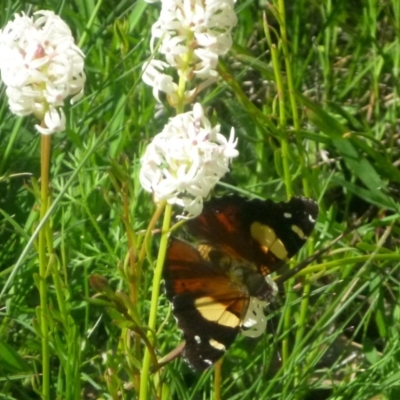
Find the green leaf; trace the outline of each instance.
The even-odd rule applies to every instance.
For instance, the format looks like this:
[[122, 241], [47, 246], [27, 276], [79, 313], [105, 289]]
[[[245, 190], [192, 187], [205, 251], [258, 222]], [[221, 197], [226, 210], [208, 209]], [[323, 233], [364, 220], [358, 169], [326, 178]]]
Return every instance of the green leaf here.
[[0, 341], [0, 361], [1, 369], [11, 372], [22, 371], [27, 371], [30, 369], [28, 365], [22, 357], [9, 345], [1, 340]]
[[345, 188], [352, 193], [362, 198], [366, 201], [379, 207], [385, 208], [389, 209], [393, 211], [397, 211], [395, 207], [396, 205], [392, 202], [390, 198], [377, 194], [377, 191], [373, 192], [358, 185], [348, 181], [338, 176], [332, 176], [331, 182], [336, 184]]
[[372, 193], [374, 197], [378, 198], [382, 203], [391, 204], [391, 200], [383, 193], [386, 189], [386, 184], [381, 179], [379, 175], [369, 161], [361, 155], [359, 153], [353, 145], [348, 139], [334, 139], [333, 143], [337, 150], [353, 173], [357, 176]]
[[[349, 135], [349, 130], [337, 120], [315, 103], [308, 99], [304, 96], [298, 95], [299, 100], [307, 107], [310, 120], [323, 132], [332, 138], [332, 143], [343, 160], [351, 171], [366, 187], [370, 193], [368, 196], [372, 203], [382, 205], [388, 208], [394, 209], [393, 201], [384, 193], [387, 192], [386, 183], [382, 180], [380, 175], [372, 164], [362, 153], [375, 154], [367, 143], [356, 137]], [[384, 166], [390, 169], [391, 175], [400, 178], [398, 171], [395, 172], [393, 166], [389, 166], [387, 161]], [[382, 157], [377, 161], [382, 162]]]
[[380, 357], [372, 341], [367, 337], [364, 340], [363, 345], [364, 355], [371, 365], [373, 365], [380, 361]]

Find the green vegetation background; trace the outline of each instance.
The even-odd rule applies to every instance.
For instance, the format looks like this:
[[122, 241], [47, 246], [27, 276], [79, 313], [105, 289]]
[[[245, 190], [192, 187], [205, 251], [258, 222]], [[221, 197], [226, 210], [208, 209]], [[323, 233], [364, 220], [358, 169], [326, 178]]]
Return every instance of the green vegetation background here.
[[[265, 2], [240, 0], [236, 4], [239, 21], [235, 30], [233, 50], [220, 61], [221, 80], [199, 99], [214, 122], [219, 123], [226, 134], [233, 125], [238, 135], [240, 153], [224, 183], [215, 189], [217, 194], [236, 191], [281, 201], [292, 195], [306, 195], [317, 200], [321, 209], [316, 231], [297, 261], [326, 245], [349, 227], [351, 232], [298, 277], [288, 282], [269, 312], [271, 317], [267, 332], [260, 339], [238, 338], [220, 365], [201, 375], [193, 372], [179, 359], [165, 366], [158, 374], [148, 376], [148, 399], [400, 399], [399, 214], [400, 165], [399, 148], [400, 1], [394, 0], [306, 0]], [[15, 12], [43, 9], [55, 10], [70, 26], [86, 56], [87, 80], [84, 99], [73, 107], [67, 106], [68, 131], [52, 136], [51, 181], [52, 198], [51, 225], [54, 248], [50, 259], [47, 283], [50, 309], [51, 399], [134, 399], [138, 397], [144, 345], [139, 336], [146, 330], [159, 237], [157, 232], [144, 242], [144, 234], [155, 209], [149, 194], [143, 192], [138, 181], [139, 159], [146, 145], [174, 112], [164, 101], [162, 109], [141, 80], [141, 66], [151, 55], [148, 49], [152, 23], [158, 18], [159, 6], [137, 1], [84, 0], [27, 2], [4, 0], [0, 3], [0, 22], [3, 27]], [[4, 88], [0, 90], [0, 399], [40, 399], [41, 385], [41, 341], [38, 320], [38, 261], [36, 240], [27, 246], [39, 220], [40, 136], [34, 132], [32, 118], [19, 119], [9, 113]], [[156, 355], [160, 358], [175, 348], [182, 338], [163, 293], [157, 311]], [[140, 287], [135, 287], [132, 271], [143, 274]], [[267, 15], [268, 30], [264, 29], [263, 12]]]

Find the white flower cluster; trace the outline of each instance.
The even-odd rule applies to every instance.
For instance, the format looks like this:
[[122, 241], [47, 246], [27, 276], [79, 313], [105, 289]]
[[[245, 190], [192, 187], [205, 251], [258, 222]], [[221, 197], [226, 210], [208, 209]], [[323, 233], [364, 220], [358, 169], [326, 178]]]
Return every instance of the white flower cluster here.
[[212, 127], [210, 122], [205, 116], [201, 105], [196, 102], [192, 112], [188, 112], [172, 117], [161, 133], [154, 137], [153, 141], [149, 144], [141, 161], [140, 182], [145, 190], [154, 193], [155, 201], [166, 200], [171, 204], [176, 204], [182, 207], [192, 217], [200, 215], [203, 205], [203, 198], [207, 196], [210, 191], [225, 173], [229, 171], [229, 165], [232, 158], [238, 155], [236, 148], [237, 140], [236, 141], [233, 127], [228, 140], [220, 133], [220, 125]]
[[[259, 337], [264, 333], [266, 329], [267, 321], [265, 313], [266, 308], [270, 302], [266, 300], [261, 300], [255, 297], [250, 297], [249, 301], [249, 305], [245, 316], [242, 323], [241, 330], [242, 335], [253, 338]], [[270, 276], [265, 276], [265, 280], [269, 285], [271, 289], [271, 297], [275, 297], [278, 293], [278, 289], [277, 285], [274, 281]]]
[[153, 94], [159, 101], [159, 91], [165, 92], [169, 97], [169, 101], [174, 104], [178, 86], [169, 75], [163, 72], [170, 66], [178, 71], [179, 76], [184, 76], [188, 82], [197, 77], [199, 82], [192, 90], [185, 93], [185, 97], [188, 103], [193, 96], [215, 81], [218, 75], [216, 70], [219, 56], [227, 53], [232, 44], [231, 31], [238, 21], [234, 9], [235, 0], [161, 0], [161, 11], [159, 19], [155, 22], [152, 28], [151, 50], [155, 51], [155, 45], [159, 46], [156, 50], [165, 57], [165, 61], [154, 59], [144, 65], [143, 79], [145, 83], [153, 87]]
[[9, 101], [10, 110], [17, 115], [22, 116], [32, 114], [41, 121], [41, 125], [34, 125], [41, 134], [49, 134], [65, 130], [65, 117], [62, 107], [66, 98], [73, 95], [71, 102], [78, 100], [82, 96], [85, 79], [84, 69], [84, 54], [74, 43], [74, 39], [68, 26], [63, 20], [51, 11], [38, 11], [31, 17], [16, 14], [14, 20], [10, 21], [0, 33], [0, 70], [2, 79], [7, 87], [6, 91]]

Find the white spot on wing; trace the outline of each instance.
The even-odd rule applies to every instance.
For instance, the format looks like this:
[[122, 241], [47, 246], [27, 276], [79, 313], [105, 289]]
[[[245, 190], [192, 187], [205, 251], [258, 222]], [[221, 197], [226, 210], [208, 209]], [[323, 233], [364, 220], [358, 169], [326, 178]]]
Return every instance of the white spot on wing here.
[[292, 218], [292, 214], [291, 213], [287, 213], [287, 212], [283, 214], [284, 217], [288, 219], [291, 218]]
[[298, 235], [300, 239], [305, 240], [307, 239], [307, 237], [301, 229], [296, 225], [292, 225], [291, 227], [292, 231]]
[[210, 339], [209, 342], [210, 346], [218, 350], [225, 351], [226, 349], [225, 345], [221, 343], [216, 340], [212, 339]]
[[200, 344], [201, 343], [201, 339], [200, 336], [196, 335], [195, 334], [194, 338], [197, 344]]

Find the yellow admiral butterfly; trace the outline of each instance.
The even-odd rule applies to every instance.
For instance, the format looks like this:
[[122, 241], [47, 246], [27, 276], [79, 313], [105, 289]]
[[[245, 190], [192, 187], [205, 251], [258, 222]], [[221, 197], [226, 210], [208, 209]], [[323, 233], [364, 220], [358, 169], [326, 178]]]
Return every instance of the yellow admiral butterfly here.
[[172, 304], [174, 315], [185, 339], [183, 355], [191, 367], [197, 370], [203, 370], [214, 364], [224, 353], [233, 342], [240, 331], [247, 336], [256, 337], [262, 334], [266, 326], [264, 309], [278, 291], [276, 285], [268, 275], [283, 266], [304, 244], [314, 227], [318, 213], [318, 205], [312, 200], [296, 196], [286, 203], [276, 203], [270, 200], [246, 199], [236, 195], [232, 195], [214, 199], [206, 203], [200, 216], [188, 221], [186, 225], [189, 233], [202, 241], [196, 246], [175, 238], [171, 238], [164, 267], [164, 277], [167, 297]]

